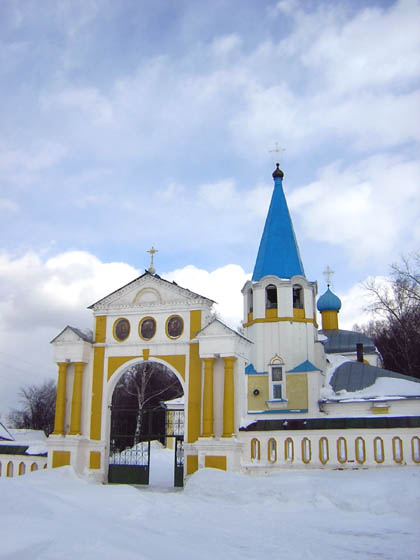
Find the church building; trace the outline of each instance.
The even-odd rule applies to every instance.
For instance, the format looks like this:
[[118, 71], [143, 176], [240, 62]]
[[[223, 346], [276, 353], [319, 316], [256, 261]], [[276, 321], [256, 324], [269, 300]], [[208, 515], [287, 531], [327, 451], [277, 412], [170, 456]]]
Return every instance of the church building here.
[[[382, 369], [379, 355], [372, 340], [363, 334], [339, 329], [340, 300], [329, 288], [317, 300], [317, 283], [306, 278], [283, 188], [283, 174], [278, 165], [273, 174], [274, 189], [251, 280], [242, 289], [244, 305], [243, 331], [237, 333], [214, 316], [212, 300], [159, 277], [152, 265], [140, 277], [91, 305], [94, 323], [94, 332], [68, 326], [52, 341], [58, 370], [58, 384], [54, 433], [48, 438], [48, 467], [73, 465], [77, 472], [104, 482], [147, 483], [150, 464], [150, 441], [158, 440], [165, 444], [173, 439], [175, 484], [181, 485], [185, 477], [206, 466], [236, 472], [267, 473], [285, 468], [360, 468], [387, 465], [420, 465], [420, 383], [417, 379]], [[161, 393], [165, 401], [151, 410], [139, 396], [146, 371], [165, 380]], [[139, 398], [131, 412], [118, 404], [117, 393], [127, 386], [129, 376]], [[173, 405], [164, 390], [175, 387]], [[318, 326], [317, 309], [321, 315], [322, 329]]]

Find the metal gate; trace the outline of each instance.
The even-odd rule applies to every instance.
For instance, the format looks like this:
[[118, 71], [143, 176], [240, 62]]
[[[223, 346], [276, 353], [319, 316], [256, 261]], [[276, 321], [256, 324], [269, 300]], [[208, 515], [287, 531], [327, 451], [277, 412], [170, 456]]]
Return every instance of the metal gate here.
[[108, 482], [113, 483], [138, 484], [149, 485], [150, 461], [150, 447], [151, 441], [157, 440], [165, 445], [168, 438], [174, 438], [174, 486], [183, 487], [184, 469], [184, 451], [183, 447], [184, 415], [184, 410], [167, 410], [163, 408], [138, 410], [134, 409], [124, 409], [111, 407], [111, 425]]

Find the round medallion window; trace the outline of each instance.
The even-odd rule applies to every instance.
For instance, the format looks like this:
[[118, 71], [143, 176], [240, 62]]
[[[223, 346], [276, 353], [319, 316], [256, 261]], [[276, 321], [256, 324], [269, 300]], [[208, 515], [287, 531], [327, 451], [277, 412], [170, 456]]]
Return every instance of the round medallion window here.
[[130, 324], [128, 320], [124, 318], [122, 318], [117, 320], [114, 324], [114, 336], [117, 340], [122, 341], [128, 338], [128, 337], [130, 333]]
[[174, 316], [169, 317], [166, 324], [166, 330], [167, 336], [174, 339], [179, 337], [183, 334], [184, 324], [182, 317], [176, 315], [172, 315]]
[[156, 322], [154, 318], [150, 317], [146, 317], [141, 320], [141, 321], [139, 325], [139, 333], [140, 337], [146, 340], [149, 340], [154, 337], [154, 336], [156, 332]]

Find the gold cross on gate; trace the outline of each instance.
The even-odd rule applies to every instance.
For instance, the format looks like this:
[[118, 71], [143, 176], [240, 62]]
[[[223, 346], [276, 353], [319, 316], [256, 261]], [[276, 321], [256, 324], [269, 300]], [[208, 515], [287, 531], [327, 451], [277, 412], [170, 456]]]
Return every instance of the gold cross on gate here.
[[[269, 153], [275, 153], [279, 154], [282, 152], [286, 151], [286, 149], [284, 148], [280, 148], [279, 143], [277, 142], [275, 142], [275, 145], [273, 149], [269, 150]], [[277, 159], [279, 159], [279, 155], [278, 154]], [[280, 163], [278, 160], [277, 163]]]
[[158, 251], [152, 245], [152, 248], [151, 249], [147, 251], [151, 256], [151, 260], [150, 265], [148, 271], [149, 272], [152, 274], [153, 274], [156, 272], [154, 266], [154, 256]]
[[331, 283], [331, 278], [334, 273], [334, 271], [327, 265], [326, 269], [324, 270], [323, 274], [327, 282], [327, 286], [330, 287]]

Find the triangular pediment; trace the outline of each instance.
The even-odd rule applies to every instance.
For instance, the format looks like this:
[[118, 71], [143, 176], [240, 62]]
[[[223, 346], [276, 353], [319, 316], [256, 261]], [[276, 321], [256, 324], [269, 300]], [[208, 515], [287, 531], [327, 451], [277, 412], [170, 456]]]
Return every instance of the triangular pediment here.
[[174, 307], [182, 305], [189, 307], [200, 305], [204, 305], [211, 307], [214, 301], [182, 287], [175, 283], [163, 279], [157, 275], [153, 275], [146, 271], [143, 275], [108, 295], [103, 298], [89, 307], [95, 311], [101, 310], [104, 311], [122, 309], [150, 308], [171, 306]]
[[50, 343], [67, 343], [84, 342], [93, 343], [93, 333], [89, 330], [81, 330], [67, 325]]
[[251, 343], [248, 339], [236, 331], [227, 326], [223, 322], [216, 318], [214, 319], [199, 332], [196, 336], [197, 340], [204, 337], [224, 337], [228, 336], [240, 338]]

